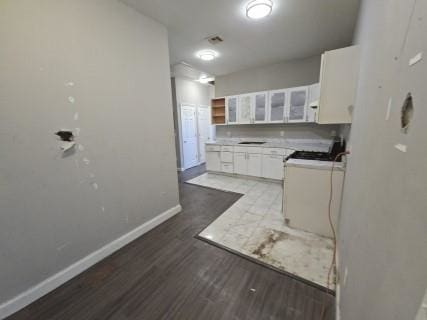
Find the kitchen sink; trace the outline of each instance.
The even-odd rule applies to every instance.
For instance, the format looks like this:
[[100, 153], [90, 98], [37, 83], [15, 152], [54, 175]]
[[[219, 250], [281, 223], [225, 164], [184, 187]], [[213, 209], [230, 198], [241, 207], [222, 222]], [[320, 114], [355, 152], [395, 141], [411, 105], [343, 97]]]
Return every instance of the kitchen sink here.
[[250, 145], [252, 144], [257, 145], [261, 145], [266, 143], [264, 142], [255, 142], [249, 141], [246, 141], [238, 143], [244, 145]]

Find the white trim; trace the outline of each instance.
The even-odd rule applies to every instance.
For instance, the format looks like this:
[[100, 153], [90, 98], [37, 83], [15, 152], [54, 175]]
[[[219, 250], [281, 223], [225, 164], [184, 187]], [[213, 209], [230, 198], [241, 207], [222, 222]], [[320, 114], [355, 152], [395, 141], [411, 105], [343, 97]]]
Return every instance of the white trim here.
[[160, 214], [154, 218], [131, 231], [90, 254], [66, 268], [29, 289], [8, 301], [0, 305], [0, 319], [4, 319], [9, 316], [25, 307], [63, 284], [113, 253], [141, 236], [154, 228], [175, 215], [182, 210], [181, 206], [177, 205]]

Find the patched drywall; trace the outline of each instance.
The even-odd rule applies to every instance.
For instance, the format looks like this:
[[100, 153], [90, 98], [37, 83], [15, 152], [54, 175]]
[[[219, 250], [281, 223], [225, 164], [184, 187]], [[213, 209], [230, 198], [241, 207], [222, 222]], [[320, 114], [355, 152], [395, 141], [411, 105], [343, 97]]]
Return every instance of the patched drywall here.
[[[362, 4], [356, 39], [362, 50], [360, 79], [350, 141], [351, 154], [348, 159], [339, 234], [339, 253], [341, 284], [339, 314], [343, 320], [410, 320], [415, 319], [427, 286], [427, 199], [426, 195], [427, 167], [426, 129], [427, 113], [427, 92], [425, 87], [427, 76], [427, 61], [423, 59], [413, 63], [419, 54], [427, 52], [427, 1], [409, 0], [374, 1], [366, 0]], [[408, 130], [402, 131], [402, 107], [409, 91], [413, 99], [413, 116]]]
[[[0, 304], [12, 298], [167, 210], [179, 204], [176, 173], [167, 33], [163, 26], [115, 0], [96, 1], [92, 0], [59, 1], [55, 0], [0, 0], [0, 270]], [[76, 145], [72, 153], [65, 155], [61, 149], [62, 141], [54, 135], [62, 129], [72, 130]]]

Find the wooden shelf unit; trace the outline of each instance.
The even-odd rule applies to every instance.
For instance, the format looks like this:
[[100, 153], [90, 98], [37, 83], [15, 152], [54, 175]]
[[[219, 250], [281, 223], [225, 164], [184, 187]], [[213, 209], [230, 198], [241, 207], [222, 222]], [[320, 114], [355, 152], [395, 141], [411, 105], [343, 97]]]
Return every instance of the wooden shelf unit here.
[[212, 110], [211, 109], [212, 115], [212, 124], [224, 124], [226, 123], [225, 118], [226, 114], [225, 105], [225, 98], [217, 98], [211, 100], [211, 104]]

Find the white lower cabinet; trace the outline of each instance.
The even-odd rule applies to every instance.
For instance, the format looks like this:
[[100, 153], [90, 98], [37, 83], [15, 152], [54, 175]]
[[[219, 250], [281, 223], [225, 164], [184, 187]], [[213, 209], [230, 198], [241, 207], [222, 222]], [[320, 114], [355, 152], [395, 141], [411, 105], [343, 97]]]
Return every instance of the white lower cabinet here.
[[206, 169], [209, 171], [220, 171], [221, 169], [220, 151], [209, 151], [207, 152], [206, 153]]
[[237, 174], [246, 175], [248, 166], [247, 165], [247, 156], [246, 152], [235, 152], [234, 155], [234, 173]]
[[233, 156], [234, 164], [234, 173], [244, 175], [256, 176], [261, 177], [262, 159], [262, 148], [256, 147], [247, 147], [235, 146], [234, 149], [234, 158]]
[[221, 151], [221, 162], [225, 162], [232, 163], [233, 161], [233, 153], [231, 152], [225, 151]]
[[284, 176], [284, 170], [283, 155], [265, 154], [263, 155], [262, 164], [262, 177], [270, 179], [282, 180]]
[[227, 173], [233, 173], [233, 163], [222, 163], [221, 166], [221, 171]]
[[256, 154], [248, 153], [247, 158], [247, 175], [253, 176], [260, 177], [262, 173], [262, 155], [260, 154]]
[[206, 157], [206, 165], [208, 171], [216, 171], [225, 173], [260, 177], [277, 180], [283, 180], [283, 170], [284, 166], [283, 159], [293, 151], [282, 148], [274, 148], [235, 146], [234, 147], [228, 146], [217, 146], [214, 150], [212, 145], [211, 147], [207, 148]]

